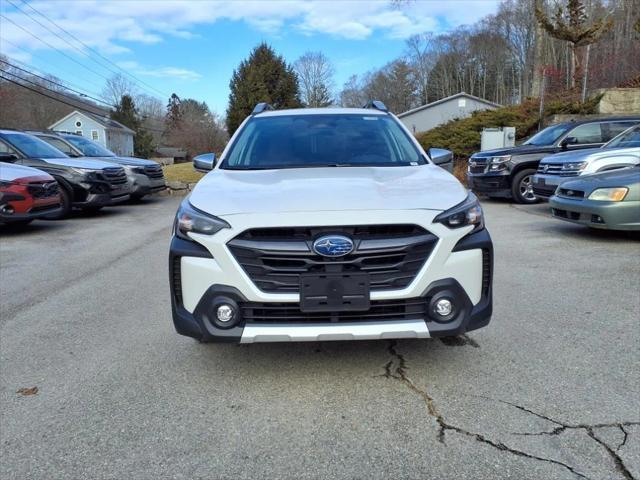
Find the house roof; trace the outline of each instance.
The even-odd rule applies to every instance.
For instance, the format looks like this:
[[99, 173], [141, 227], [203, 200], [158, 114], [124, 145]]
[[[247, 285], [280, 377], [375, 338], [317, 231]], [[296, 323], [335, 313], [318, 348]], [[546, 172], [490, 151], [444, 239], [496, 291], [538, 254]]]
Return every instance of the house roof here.
[[501, 107], [503, 105], [498, 104], [476, 96], [468, 94], [464, 92], [460, 92], [460, 93], [447, 97], [441, 99], [424, 105], [396, 115], [400, 118], [437, 105], [455, 99], [462, 97], [472, 99], [479, 102], [486, 104], [488, 106], [495, 108]]
[[74, 115], [79, 115], [94, 120], [106, 129], [119, 131], [132, 134], [135, 134], [135, 131], [116, 121], [106, 116], [87, 112], [80, 112], [75, 110], [70, 113], [48, 127], [49, 130], [55, 129], [56, 126]]

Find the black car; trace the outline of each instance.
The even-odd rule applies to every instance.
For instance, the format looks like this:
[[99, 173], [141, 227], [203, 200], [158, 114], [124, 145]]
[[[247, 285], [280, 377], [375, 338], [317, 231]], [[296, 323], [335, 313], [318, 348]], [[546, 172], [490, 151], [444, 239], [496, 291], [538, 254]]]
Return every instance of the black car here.
[[53, 218], [61, 218], [67, 215], [73, 207], [88, 210], [97, 210], [105, 206], [127, 200], [130, 195], [130, 186], [123, 168], [115, 164], [83, 157], [79, 158], [71, 158], [47, 143], [33, 136], [19, 131], [4, 129], [0, 129], [0, 161], [33, 167], [48, 173], [59, 183], [62, 207], [61, 211]]
[[71, 157], [84, 156], [118, 164], [124, 168], [131, 185], [131, 198], [138, 200], [149, 194], [161, 191], [167, 188], [161, 165], [154, 161], [132, 157], [121, 157], [101, 145], [78, 134], [48, 131], [28, 131], [32, 134], [45, 141], [64, 153]]
[[478, 152], [471, 156], [468, 167], [468, 183], [470, 188], [489, 197], [502, 197], [511, 198], [518, 203], [534, 203], [539, 201], [533, 192], [533, 179], [541, 159], [546, 156], [563, 151], [600, 147], [626, 129], [640, 123], [640, 117], [610, 117], [561, 123], [550, 126], [537, 133], [519, 146]]

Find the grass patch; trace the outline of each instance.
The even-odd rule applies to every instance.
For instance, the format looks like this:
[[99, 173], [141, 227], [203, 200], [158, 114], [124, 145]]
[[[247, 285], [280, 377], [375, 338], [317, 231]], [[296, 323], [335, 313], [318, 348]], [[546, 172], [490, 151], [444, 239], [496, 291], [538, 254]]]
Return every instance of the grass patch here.
[[177, 181], [185, 183], [197, 183], [205, 174], [197, 171], [193, 168], [193, 164], [190, 162], [176, 164], [163, 166], [164, 175], [167, 181]]

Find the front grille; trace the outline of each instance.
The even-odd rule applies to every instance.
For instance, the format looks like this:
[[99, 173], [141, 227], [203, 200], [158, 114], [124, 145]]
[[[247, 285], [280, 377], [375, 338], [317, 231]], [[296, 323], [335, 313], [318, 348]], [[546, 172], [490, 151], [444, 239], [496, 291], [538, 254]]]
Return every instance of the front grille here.
[[157, 165], [153, 165], [145, 166], [144, 169], [145, 175], [151, 178], [162, 178], [164, 177], [162, 168], [159, 164]]
[[577, 176], [579, 172], [575, 170], [562, 170], [563, 164], [561, 163], [541, 163], [538, 168], [537, 173], [552, 175], [556, 175], [566, 177], [570, 177]]
[[[357, 272], [369, 274], [371, 290], [390, 290], [403, 288], [410, 284], [431, 253], [438, 238], [417, 225], [387, 225], [328, 227], [263, 228], [246, 231], [228, 243], [229, 249], [256, 286], [264, 292], [275, 293], [299, 293], [300, 275], [304, 273], [350, 273]], [[354, 240], [355, 247], [353, 253], [337, 258], [329, 258], [318, 255], [311, 249], [314, 239], [327, 234], [340, 234], [348, 236]]]
[[39, 199], [44, 199], [54, 197], [59, 195], [59, 187], [57, 181], [52, 181], [50, 182], [35, 182], [27, 184], [27, 190], [34, 198]]
[[554, 186], [550, 188], [542, 188], [534, 183], [533, 187], [533, 191], [534, 195], [542, 197], [550, 197], [554, 195], [556, 186]]
[[178, 305], [182, 305], [183, 301], [182, 293], [181, 278], [181, 256], [174, 256], [172, 264], [172, 273], [171, 277], [172, 285], [176, 301]]
[[126, 174], [123, 168], [118, 167], [116, 168], [106, 168], [102, 170], [102, 175], [105, 181], [109, 183], [112, 187], [119, 188], [123, 185], [127, 183], [127, 179]]
[[488, 158], [484, 157], [472, 157], [469, 162], [469, 173], [474, 173], [478, 174], [485, 173], [486, 168], [488, 160]]
[[561, 209], [552, 208], [552, 214], [557, 217], [574, 220], [579, 220], [580, 218], [580, 213]]
[[307, 313], [301, 311], [298, 303], [257, 303], [249, 302], [240, 304], [243, 319], [247, 323], [331, 323], [377, 321], [396, 321], [425, 319], [427, 300], [423, 298], [414, 298], [379, 301], [371, 301], [369, 311], [345, 311], [332, 313], [322, 312]]
[[560, 188], [559, 191], [559, 195], [563, 197], [574, 198], [584, 198], [585, 193], [584, 191], [569, 189], [564, 188]]

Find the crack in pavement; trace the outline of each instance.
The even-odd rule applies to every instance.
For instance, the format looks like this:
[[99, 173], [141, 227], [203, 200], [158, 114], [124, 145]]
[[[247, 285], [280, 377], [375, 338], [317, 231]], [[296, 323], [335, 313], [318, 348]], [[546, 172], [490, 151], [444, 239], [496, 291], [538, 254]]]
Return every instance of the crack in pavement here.
[[623, 423], [625, 424], [620, 423], [622, 424], [618, 424], [619, 429], [621, 430], [624, 436], [623, 435], [623, 440], [618, 446], [616, 449], [616, 452], [620, 450], [626, 443], [628, 437], [628, 433], [624, 428], [624, 426], [629, 425], [628, 423]]
[[[449, 430], [472, 438], [477, 441], [502, 451], [526, 458], [545, 462], [561, 466], [573, 474], [581, 478], [590, 479], [586, 475], [569, 465], [557, 460], [537, 456], [508, 446], [501, 442], [492, 440], [479, 433], [469, 431], [448, 422], [438, 410], [432, 396], [424, 389], [419, 388], [407, 375], [408, 368], [405, 357], [396, 350], [397, 340], [391, 340], [388, 345], [388, 351], [393, 358], [384, 367], [385, 373], [379, 376], [399, 381], [422, 398], [426, 406], [428, 414], [439, 424], [438, 439], [440, 443], [445, 444], [445, 433]], [[605, 448], [613, 460], [617, 470], [623, 475], [626, 480], [635, 480], [616, 451], [626, 442], [626, 436], [617, 450], [613, 450], [610, 446], [595, 436], [592, 429], [607, 426], [619, 426], [624, 432], [623, 425], [636, 425], [640, 422], [629, 422], [595, 425], [575, 426], [563, 423], [513, 403], [501, 400], [497, 400], [531, 414], [549, 421], [559, 426], [550, 432], [538, 432], [537, 435], [554, 435], [570, 428], [583, 428], [592, 439]], [[492, 401], [496, 400], [488, 397], [481, 397]]]

